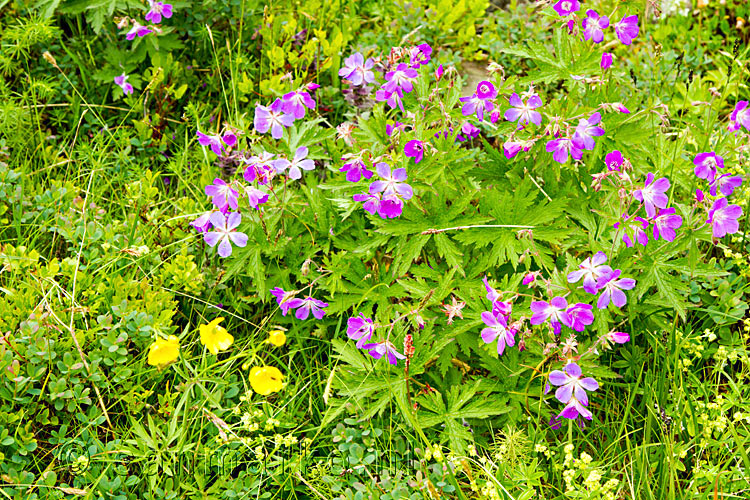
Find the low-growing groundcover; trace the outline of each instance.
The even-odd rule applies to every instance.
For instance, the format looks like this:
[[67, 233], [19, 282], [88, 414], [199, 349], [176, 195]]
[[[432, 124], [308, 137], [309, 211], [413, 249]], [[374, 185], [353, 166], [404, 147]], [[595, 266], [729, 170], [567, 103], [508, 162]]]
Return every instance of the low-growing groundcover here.
[[11, 499], [291, 498], [620, 499], [746, 498], [750, 493], [747, 315], [750, 111], [747, 10], [743, 2], [546, 1], [498, 6], [482, 0], [334, 1], [64, 1], [0, 2], [0, 369], [0, 494]]

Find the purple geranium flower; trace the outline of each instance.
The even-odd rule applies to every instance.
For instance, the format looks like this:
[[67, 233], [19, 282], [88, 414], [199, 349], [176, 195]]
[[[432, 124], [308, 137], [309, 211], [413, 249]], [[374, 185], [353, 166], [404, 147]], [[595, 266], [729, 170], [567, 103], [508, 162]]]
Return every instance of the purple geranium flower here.
[[300, 169], [309, 171], [315, 168], [314, 160], [306, 159], [308, 152], [308, 148], [304, 146], [300, 146], [296, 151], [294, 156], [291, 162], [285, 158], [278, 159], [273, 162], [274, 167], [276, 168], [277, 172], [281, 173], [289, 167], [289, 178], [296, 180], [301, 178], [302, 174]]
[[355, 53], [344, 60], [344, 66], [339, 71], [339, 76], [348, 80], [355, 86], [359, 86], [367, 83], [371, 83], [375, 81], [374, 73], [371, 69], [374, 65], [373, 59], [368, 58], [366, 61], [361, 53]]
[[554, 297], [549, 303], [544, 301], [532, 301], [530, 308], [533, 313], [530, 322], [533, 325], [538, 325], [543, 323], [549, 319], [551, 325], [555, 334], [559, 335], [561, 328], [560, 323], [570, 327], [570, 319], [566, 310], [568, 306], [566, 299], [563, 297]]
[[605, 336], [607, 340], [613, 343], [623, 344], [629, 341], [631, 337], [627, 333], [614, 331], [610, 331]]
[[411, 140], [406, 143], [404, 149], [405, 155], [414, 159], [415, 164], [419, 163], [423, 158], [423, 145], [422, 141], [416, 140]]
[[410, 51], [410, 66], [414, 69], [418, 69], [420, 66], [428, 64], [431, 59], [432, 49], [430, 45], [426, 43], [424, 43], [414, 47]]
[[612, 65], [613, 61], [613, 57], [612, 53], [604, 52], [601, 59], [600, 66], [602, 70], [606, 70], [610, 68]]
[[567, 16], [574, 12], [577, 12], [580, 8], [580, 4], [578, 0], [558, 0], [552, 8], [562, 17]]
[[363, 176], [367, 179], [371, 179], [373, 172], [369, 170], [361, 158], [352, 158], [339, 169], [340, 172], [346, 172], [346, 179], [350, 182], [359, 182]]
[[347, 322], [347, 334], [350, 339], [357, 340], [356, 347], [361, 348], [369, 341], [374, 332], [375, 328], [372, 319], [365, 317], [361, 312], [359, 316], [350, 317]]
[[630, 16], [624, 16], [621, 21], [620, 21], [614, 25], [615, 32], [619, 40], [626, 45], [630, 45], [635, 37], [636, 38], [639, 32], [638, 21], [638, 15], [632, 15]]
[[385, 101], [393, 109], [398, 108], [404, 111], [403, 102], [402, 103], [403, 94], [402, 90], [398, 88], [393, 92], [389, 92], [382, 88], [376, 91], [376, 101], [380, 102]]
[[529, 97], [525, 104], [517, 94], [513, 93], [509, 99], [509, 104], [513, 107], [505, 111], [504, 118], [508, 121], [518, 121], [519, 125], [524, 125], [530, 122], [538, 126], [541, 125], [542, 118], [540, 113], [534, 110], [543, 105], [541, 98], [536, 94]]
[[224, 258], [230, 256], [232, 252], [232, 248], [230, 241], [240, 248], [246, 246], [249, 237], [244, 233], [235, 231], [241, 222], [241, 215], [237, 212], [232, 212], [227, 216], [220, 212], [213, 212], [210, 216], [210, 221], [213, 226], [213, 230], [205, 233], [204, 236], [205, 241], [210, 247], [214, 247], [218, 242], [218, 255]]
[[155, 24], [161, 23], [163, 17], [168, 19], [172, 17], [172, 5], [165, 3], [152, 0], [149, 0], [150, 9], [148, 13], [146, 14], [145, 19]]
[[613, 271], [610, 266], [603, 264], [607, 261], [607, 257], [604, 252], [600, 251], [593, 256], [586, 259], [580, 264], [579, 269], [568, 274], [567, 279], [569, 283], [576, 283], [583, 277], [583, 289], [590, 294], [596, 294], [598, 290], [596, 284], [600, 277]]
[[215, 211], [208, 211], [203, 214], [196, 219], [188, 223], [193, 227], [200, 233], [205, 233], [213, 227], [210, 221], [210, 216]]
[[656, 241], [661, 237], [670, 242], [676, 238], [676, 229], [682, 225], [683, 220], [681, 216], [675, 214], [675, 208], [666, 209], [660, 210], [658, 215], [654, 219], [653, 236]]
[[559, 138], [547, 142], [545, 147], [547, 152], [552, 152], [554, 160], [562, 164], [567, 162], [569, 154], [574, 159], [581, 160], [583, 152], [570, 138]]
[[479, 120], [483, 122], [484, 112], [490, 113], [494, 108], [494, 105], [491, 101], [497, 96], [497, 92], [493, 84], [488, 81], [481, 81], [477, 86], [476, 92], [470, 97], [463, 97], [458, 99], [465, 104], [462, 107], [462, 115], [469, 116], [476, 114]]
[[392, 173], [389, 165], [384, 162], [380, 162], [375, 165], [377, 174], [384, 180], [378, 180], [371, 183], [369, 190], [370, 194], [383, 193], [383, 197], [395, 195], [407, 200], [413, 197], [413, 191], [410, 185], [404, 182], [407, 178], [406, 169], [402, 168], [395, 169]]
[[127, 82], [128, 77], [124, 72], [119, 76], [114, 77], [114, 83], [120, 87], [125, 95], [133, 94], [133, 86]]
[[386, 132], [389, 137], [395, 132], [403, 130], [406, 128], [406, 124], [396, 121], [394, 121], [394, 124], [386, 124]]
[[619, 150], [615, 150], [605, 155], [605, 163], [609, 171], [619, 171], [624, 161], [624, 158]]
[[603, 291], [597, 302], [598, 309], [606, 309], [611, 301], [616, 307], [621, 308], [628, 302], [626, 296], [622, 290], [630, 290], [634, 288], [636, 284], [635, 279], [625, 278], [620, 279], [621, 270], [617, 269], [601, 277], [597, 284], [597, 288]]
[[148, 34], [153, 33], [153, 30], [147, 27], [140, 24], [135, 20], [132, 27], [126, 34], [126, 39], [131, 41], [137, 36], [142, 37]]
[[730, 174], [725, 174], [716, 178], [710, 185], [710, 192], [712, 196], [717, 196], [717, 189], [725, 196], [730, 196], [734, 191], [738, 187], [742, 184], [743, 179], [739, 176], [734, 176]]
[[564, 367], [564, 371], [555, 370], [550, 373], [549, 382], [555, 386], [559, 386], [555, 393], [555, 397], [562, 403], [567, 404], [574, 397], [584, 404], [588, 405], [588, 399], [586, 391], [592, 392], [597, 390], [599, 385], [592, 377], [582, 378], [582, 371], [578, 364], [571, 362]]
[[264, 135], [270, 128], [273, 139], [280, 139], [283, 135], [284, 128], [292, 126], [295, 119], [294, 115], [287, 113], [284, 109], [284, 104], [282, 100], [277, 98], [269, 107], [256, 104], [254, 120], [254, 127], [257, 132]]
[[584, 40], [588, 41], [590, 38], [595, 43], [599, 43], [603, 41], [603, 30], [609, 27], [610, 22], [607, 16], [600, 16], [596, 11], [589, 9], [587, 12], [587, 18], [583, 19], [582, 24], [584, 32]]
[[397, 365], [398, 359], [406, 359], [406, 356], [400, 353], [390, 341], [384, 341], [379, 343], [369, 344], [362, 346], [362, 349], [368, 349], [369, 355], [376, 359], [380, 359], [385, 355], [391, 365]]
[[578, 303], [569, 307], [566, 312], [567, 312], [570, 322], [570, 328], [578, 332], [583, 332], [586, 326], [591, 325], [594, 320], [594, 316], [592, 312], [592, 305], [582, 303]]
[[243, 187], [246, 195], [247, 195], [249, 204], [251, 207], [257, 210], [260, 204], [266, 203], [269, 198], [269, 194], [251, 185], [247, 185]]
[[417, 77], [418, 75], [417, 71], [409, 67], [404, 62], [397, 65], [395, 70], [387, 72], [385, 76], [386, 82], [382, 88], [389, 93], [396, 93], [398, 89], [409, 94], [413, 89], [413, 85], [411, 80]]
[[308, 92], [302, 90], [298, 90], [285, 94], [283, 97], [283, 103], [282, 108], [283, 112], [293, 115], [295, 119], [299, 119], [304, 118], [306, 112], [306, 108], [315, 109], [316, 104]]
[[695, 167], [694, 172], [697, 177], [706, 180], [710, 183], [714, 181], [719, 169], [724, 168], [724, 162], [723, 157], [718, 155], [714, 152], [703, 152], [705, 153], [700, 153], [695, 156], [694, 161]]
[[461, 128], [461, 133], [456, 136], [456, 141], [461, 142], [475, 138], [480, 134], [480, 130], [471, 123], [469, 122], [464, 122]]
[[271, 173], [276, 171], [273, 164], [274, 155], [263, 150], [258, 156], [253, 156], [247, 159], [243, 158], [242, 160], [247, 166], [242, 175], [247, 182], [252, 182], [257, 180], [259, 184], [269, 184]]
[[603, 128], [597, 126], [601, 120], [601, 113], [595, 112], [587, 119], [580, 119], [572, 140], [575, 146], [580, 149], [591, 150], [595, 149], [595, 143], [594, 136], [603, 136], [605, 132]]
[[750, 132], [750, 107], [748, 101], [743, 101], [736, 102], [736, 106], [730, 116], [729, 130], [737, 132], [742, 125]]
[[197, 130], [198, 143], [202, 146], [209, 146], [214, 153], [219, 156], [223, 155], [225, 150], [225, 145], [231, 147], [235, 145], [237, 141], [236, 137], [233, 133], [229, 133], [222, 135], [211, 135], [205, 134]]
[[[650, 223], [641, 217], [635, 217], [630, 221], [625, 213], [622, 218], [626, 220], [625, 221], [622, 226], [623, 232], [622, 238], [628, 248], [633, 246], [635, 240], [636, 241], [645, 247], [648, 242], [648, 236], [646, 232]], [[613, 225], [616, 229], [620, 229], [621, 223], [619, 221]]]
[[488, 344], [498, 340], [497, 349], [498, 355], [502, 355], [505, 349], [506, 345], [511, 347], [515, 345], [514, 331], [508, 328], [506, 318], [502, 315], [496, 315], [490, 312], [485, 311], [480, 315], [487, 328], [482, 329], [481, 336], [483, 341]]
[[282, 315], [285, 316], [292, 309], [294, 309], [302, 305], [303, 301], [304, 300], [294, 297], [295, 292], [288, 292], [279, 287], [276, 287], [270, 291], [275, 298], [282, 311]]
[[295, 313], [296, 318], [302, 320], [307, 319], [311, 311], [313, 315], [316, 319], [322, 319], [325, 314], [323, 308], [328, 307], [328, 304], [320, 300], [308, 296], [306, 299], [299, 299], [301, 302]]
[[229, 206], [236, 211], [238, 207], [238, 199], [239, 193], [223, 180], [219, 178], [215, 178], [213, 184], [205, 187], [205, 194], [212, 198], [212, 202], [219, 210], [226, 211]]
[[655, 207], [662, 208], [666, 208], [668, 201], [666, 193], [670, 186], [669, 180], [665, 177], [659, 179], [654, 182], [654, 173], [648, 172], [644, 187], [641, 189], [635, 190], [633, 194], [634, 198], [643, 203], [648, 217], [651, 218], [655, 217], [656, 212]]
[[728, 234], [736, 233], [739, 229], [738, 219], [742, 214], [742, 210], [740, 206], [736, 205], [729, 205], [726, 198], [720, 198], [714, 202], [712, 207], [709, 212], [709, 216], [707, 223], [712, 224], [713, 228], [712, 233], [714, 238], [720, 238]]

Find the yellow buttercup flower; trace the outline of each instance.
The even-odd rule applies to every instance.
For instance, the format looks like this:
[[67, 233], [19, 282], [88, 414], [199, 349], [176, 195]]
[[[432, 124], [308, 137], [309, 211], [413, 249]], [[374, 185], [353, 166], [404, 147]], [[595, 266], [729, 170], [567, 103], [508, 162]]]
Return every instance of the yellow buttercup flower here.
[[277, 347], [284, 345], [286, 341], [286, 337], [285, 332], [279, 329], [275, 329], [277, 330], [272, 330], [269, 334], [268, 342]]
[[207, 325], [199, 325], [201, 344], [205, 345], [210, 352], [215, 355], [220, 351], [229, 348], [232, 344], [234, 340], [232, 335], [229, 334], [226, 329], [217, 325], [223, 320], [222, 316], [214, 320]]
[[281, 390], [283, 385], [283, 375], [276, 367], [264, 366], [262, 367], [253, 367], [250, 372], [249, 377], [252, 389], [257, 393], [264, 396]]
[[148, 356], [148, 363], [153, 366], [162, 367], [174, 362], [179, 357], [179, 339], [173, 335], [169, 335], [166, 339], [159, 337], [150, 345]]

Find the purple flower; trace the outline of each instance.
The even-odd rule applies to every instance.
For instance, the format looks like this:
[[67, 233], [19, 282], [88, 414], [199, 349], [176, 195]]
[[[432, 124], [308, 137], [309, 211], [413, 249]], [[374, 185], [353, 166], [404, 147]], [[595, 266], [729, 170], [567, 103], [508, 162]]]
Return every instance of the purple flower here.
[[621, 270], [617, 269], [601, 277], [597, 284], [597, 288], [603, 291], [597, 302], [598, 309], [606, 309], [611, 301], [616, 307], [621, 308], [628, 302], [625, 293], [621, 290], [630, 290], [634, 288], [636, 284], [635, 279], [625, 278], [620, 279]]
[[289, 178], [296, 180], [301, 178], [302, 174], [300, 169], [309, 171], [314, 169], [315, 167], [314, 161], [306, 158], [308, 151], [307, 147], [302, 146], [297, 149], [291, 162], [285, 158], [278, 159], [273, 162], [274, 167], [276, 168], [277, 172], [281, 173], [289, 167]]
[[406, 124], [396, 121], [395, 120], [393, 125], [389, 124], [386, 124], [386, 132], [389, 137], [393, 135], [394, 132], [398, 131], [403, 130], [406, 128]]
[[215, 211], [208, 211], [189, 223], [192, 226], [200, 233], [205, 233], [213, 227], [210, 221], [210, 216]]
[[709, 212], [709, 217], [707, 222], [713, 225], [713, 237], [720, 238], [728, 234], [736, 233], [739, 229], [738, 219], [742, 214], [742, 210], [740, 206], [736, 205], [728, 205], [727, 198], [720, 198], [714, 202], [712, 207]]
[[126, 39], [131, 41], [137, 36], [142, 37], [148, 34], [153, 33], [153, 30], [147, 27], [140, 24], [135, 20], [132, 27], [126, 34]]
[[295, 313], [296, 318], [302, 320], [307, 319], [311, 311], [313, 315], [316, 319], [322, 319], [325, 314], [324, 308], [328, 306], [328, 304], [320, 300], [308, 296], [306, 299], [300, 299], [300, 304]]
[[493, 84], [488, 81], [481, 81], [477, 86], [476, 92], [470, 97], [463, 97], [459, 99], [463, 103], [462, 112], [463, 116], [470, 116], [476, 113], [479, 120], [483, 122], [484, 113], [493, 111], [495, 105], [490, 101], [497, 96], [497, 92]]
[[734, 191], [738, 187], [742, 184], [743, 179], [739, 176], [733, 176], [730, 174], [725, 174], [716, 178], [710, 185], [710, 192], [712, 196], [717, 196], [717, 187], [723, 196], [730, 196]]
[[153, 0], [149, 0], [150, 8], [149, 12], [146, 14], [145, 19], [155, 24], [161, 23], [163, 17], [168, 19], [172, 17], [172, 5], [161, 2], [158, 2]]
[[284, 105], [281, 99], [276, 99], [269, 108], [256, 103], [254, 121], [254, 127], [257, 132], [264, 135], [270, 128], [273, 139], [280, 139], [283, 135], [284, 128], [293, 126], [295, 116], [284, 111]]
[[518, 142], [508, 141], [503, 144], [503, 151], [506, 158], [510, 159], [517, 155], [521, 151], [522, 147], [522, 143]]
[[598, 383], [591, 377], [582, 378], [582, 371], [578, 364], [571, 362], [564, 367], [564, 371], [556, 370], [552, 371], [549, 376], [549, 382], [555, 386], [559, 386], [555, 393], [555, 397], [562, 403], [567, 404], [573, 397], [585, 405], [588, 405], [588, 399], [586, 391], [595, 392], [599, 387]]
[[583, 332], [586, 326], [591, 325], [594, 320], [594, 316], [592, 312], [592, 305], [581, 303], [577, 303], [568, 308], [567, 311], [570, 321], [570, 328], [578, 332]]
[[406, 169], [402, 168], [395, 169], [392, 173], [388, 164], [384, 162], [380, 162], [375, 165], [377, 174], [384, 180], [378, 180], [371, 183], [369, 190], [370, 194], [382, 193], [383, 197], [390, 196], [398, 196], [406, 200], [410, 199], [413, 195], [413, 191], [410, 185], [405, 183], [407, 176]]
[[302, 90], [298, 90], [285, 94], [283, 97], [282, 112], [293, 115], [295, 119], [299, 119], [304, 118], [306, 112], [306, 108], [315, 109], [316, 104], [308, 92]]
[[424, 43], [414, 47], [410, 51], [410, 66], [414, 69], [418, 69], [420, 66], [428, 64], [431, 59], [432, 49], [430, 45], [426, 43]]
[[662, 209], [654, 219], [653, 235], [654, 239], [658, 241], [661, 236], [667, 241], [672, 242], [676, 237], [676, 229], [682, 225], [683, 220], [681, 216], [675, 214], [675, 208]]
[[403, 201], [395, 195], [383, 196], [379, 193], [362, 193], [353, 195], [354, 201], [363, 201], [363, 207], [366, 211], [374, 215], [376, 213], [383, 219], [399, 217], [403, 209]]
[[610, 68], [612, 65], [613, 61], [613, 57], [611, 53], [605, 52], [602, 55], [600, 66], [602, 70], [606, 70]]
[[243, 158], [242, 160], [247, 166], [242, 175], [247, 182], [254, 182], [257, 178], [258, 184], [268, 184], [270, 181], [271, 173], [276, 171], [273, 164], [274, 155], [263, 150], [259, 156], [253, 156], [247, 159]]
[[418, 76], [417, 71], [408, 67], [404, 62], [397, 65], [395, 70], [385, 73], [386, 82], [381, 89], [385, 90], [388, 93], [395, 93], [399, 90], [409, 94], [413, 89], [413, 83], [410, 81]]
[[294, 292], [285, 292], [281, 287], [276, 287], [271, 290], [271, 294], [277, 299], [277, 303], [280, 307], [282, 311], [282, 315], [285, 317], [289, 310], [294, 309], [302, 305], [303, 300], [298, 298], [294, 298]]
[[389, 92], [382, 88], [376, 92], [376, 101], [380, 102], [385, 101], [393, 109], [398, 108], [404, 111], [403, 102], [402, 103], [403, 93], [399, 87], [393, 92]]
[[614, 343], [623, 344], [630, 340], [630, 336], [626, 333], [622, 332], [610, 331], [605, 336], [609, 341]]
[[618, 111], [624, 114], [628, 114], [630, 113], [629, 109], [624, 106], [623, 104], [618, 102], [619, 103], [611, 103], [614, 108]]
[[442, 64], [441, 63], [435, 71], [435, 76], [437, 81], [439, 81], [442, 77], [444, 73], [444, 69]]
[[122, 75], [118, 76], [114, 78], [114, 83], [120, 87], [125, 95], [133, 94], [133, 86], [129, 83], [127, 83], [128, 76], [123, 72]]
[[369, 341], [374, 332], [375, 328], [372, 319], [365, 317], [361, 312], [359, 316], [350, 317], [347, 322], [347, 334], [350, 339], [357, 340], [356, 347], [361, 348]]
[[397, 365], [398, 359], [406, 359], [406, 356], [400, 353], [390, 341], [382, 341], [384, 342], [363, 345], [361, 349], [368, 349], [368, 354], [375, 359], [380, 359], [385, 355], [389, 363], [395, 366]]
[[[559, 417], [567, 418], [573, 420], [577, 419], [580, 416], [588, 420], [591, 420], [593, 416], [589, 410], [576, 398], [571, 398], [567, 405], [563, 410], [558, 416]], [[583, 425], [581, 422], [580, 424], [582, 427]]]
[[619, 150], [615, 150], [605, 155], [605, 163], [609, 171], [619, 171], [624, 161], [624, 158]]
[[604, 135], [605, 132], [603, 128], [597, 126], [601, 120], [601, 113], [595, 112], [587, 119], [580, 119], [572, 140], [575, 146], [580, 149], [591, 150], [595, 149], [595, 141], [593, 137]]
[[212, 202], [219, 210], [226, 211], [229, 206], [236, 211], [238, 207], [238, 199], [239, 193], [223, 180], [219, 178], [215, 178], [214, 183], [205, 187], [205, 194], [212, 198]]
[[577, 12], [580, 8], [580, 4], [578, 0], [558, 0], [552, 8], [562, 17], [567, 16], [574, 12]]
[[241, 222], [241, 215], [237, 212], [232, 212], [227, 216], [220, 212], [213, 212], [210, 216], [210, 221], [213, 226], [213, 231], [205, 232], [204, 237], [205, 241], [210, 247], [214, 247], [218, 242], [218, 252], [219, 256], [224, 258], [230, 256], [232, 252], [232, 248], [230, 241], [239, 247], [245, 247], [248, 240], [247, 234], [235, 231]]
[[475, 138], [480, 134], [480, 130], [471, 123], [470, 122], [466, 122], [462, 124], [461, 130], [462, 134], [458, 134], [456, 138], [457, 142], [463, 142]]
[[530, 122], [538, 126], [541, 125], [542, 118], [540, 113], [534, 110], [543, 105], [541, 98], [536, 94], [529, 97], [525, 105], [517, 93], [513, 93], [509, 99], [509, 104], [513, 107], [505, 111], [504, 118], [508, 121], [518, 121], [519, 125], [524, 125]]
[[522, 279], [522, 284], [527, 286], [535, 281], [537, 277], [539, 277], [541, 273], [538, 271], [528, 272]]
[[339, 76], [348, 80], [355, 86], [359, 86], [367, 83], [371, 83], [375, 81], [374, 73], [371, 69], [374, 65], [373, 59], [368, 58], [366, 61], [361, 53], [355, 53], [344, 60], [344, 67], [339, 70]]
[[198, 143], [202, 146], [210, 146], [211, 150], [218, 156], [223, 155], [225, 150], [224, 145], [231, 147], [235, 145], [237, 141], [236, 137], [233, 133], [229, 133], [222, 135], [208, 135], [197, 130]]
[[719, 169], [724, 167], [724, 162], [722, 157], [713, 152], [704, 152], [696, 155], [693, 162], [695, 165], [694, 173], [699, 178], [707, 180], [709, 183], [713, 183]]
[[620, 21], [614, 25], [615, 32], [619, 40], [626, 45], [630, 45], [635, 37], [636, 38], [639, 32], [638, 21], [638, 15], [632, 15], [630, 16], [624, 16], [621, 21]]
[[547, 142], [545, 147], [547, 152], [552, 152], [554, 160], [562, 164], [566, 163], [569, 155], [574, 159], [580, 160], [582, 157], [582, 150], [576, 146], [576, 144], [570, 138], [559, 138]]
[[590, 294], [596, 294], [598, 290], [596, 285], [599, 278], [604, 275], [610, 273], [612, 270], [610, 266], [603, 264], [607, 261], [607, 257], [604, 252], [600, 251], [593, 256], [586, 259], [580, 264], [579, 269], [568, 274], [567, 279], [569, 283], [576, 283], [583, 277], [583, 289]]
[[485, 286], [487, 292], [486, 297], [489, 301], [493, 303], [497, 302], [501, 295], [490, 285], [487, 277], [485, 276], [482, 281]]
[[363, 176], [367, 179], [371, 179], [373, 172], [369, 170], [361, 158], [353, 158], [343, 165], [339, 170], [341, 172], [346, 172], [346, 179], [350, 182], [358, 182]]
[[259, 205], [267, 202], [269, 198], [269, 194], [261, 190], [256, 188], [251, 185], [246, 185], [248, 186], [244, 186], [245, 193], [248, 197], [249, 205], [253, 208], [257, 210]]
[[[636, 241], [645, 247], [648, 242], [648, 236], [646, 232], [650, 223], [641, 217], [635, 217], [630, 221], [625, 213], [622, 219], [626, 219], [622, 226], [623, 234], [622, 238], [628, 248], [633, 246], [634, 240]], [[618, 222], [613, 225], [616, 229], [620, 228], [621, 224]]]
[[610, 22], [608, 16], [601, 16], [595, 11], [591, 9], [587, 11], [587, 18], [583, 19], [582, 24], [584, 32], [584, 40], [588, 41], [590, 38], [595, 43], [599, 43], [603, 41], [603, 29], [609, 27]]
[[514, 331], [508, 327], [505, 317], [501, 315], [497, 316], [490, 312], [485, 311], [480, 315], [487, 328], [482, 329], [481, 336], [483, 341], [488, 344], [498, 340], [497, 349], [498, 355], [502, 355], [505, 349], [506, 345], [511, 347], [515, 345]]
[[665, 193], [670, 188], [670, 183], [668, 179], [664, 177], [654, 181], [654, 173], [648, 172], [644, 187], [633, 192], [634, 198], [644, 203], [645, 208], [648, 218], [654, 218], [656, 212], [655, 207], [662, 208], [666, 208], [669, 199]]
[[533, 325], [538, 325], [543, 323], [549, 319], [555, 335], [559, 335], [561, 328], [560, 323], [570, 327], [570, 319], [566, 310], [568, 306], [566, 299], [563, 297], [554, 297], [549, 303], [544, 301], [532, 301], [530, 307], [533, 313], [530, 322]]
[[741, 125], [750, 132], [750, 107], [748, 101], [738, 101], [730, 117], [731, 122], [729, 128], [730, 131], [738, 131]]
[[415, 164], [419, 163], [423, 158], [423, 145], [422, 141], [416, 140], [412, 140], [407, 142], [404, 148], [405, 155], [414, 159]]

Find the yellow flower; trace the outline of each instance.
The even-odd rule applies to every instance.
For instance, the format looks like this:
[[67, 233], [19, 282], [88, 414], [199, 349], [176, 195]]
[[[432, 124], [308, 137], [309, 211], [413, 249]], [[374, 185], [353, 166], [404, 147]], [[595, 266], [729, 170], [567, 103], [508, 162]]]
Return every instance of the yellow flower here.
[[206, 346], [211, 353], [215, 355], [220, 351], [229, 348], [233, 342], [233, 336], [228, 333], [226, 329], [217, 325], [224, 319], [220, 317], [214, 320], [207, 325], [200, 325], [200, 339], [202, 344]]
[[269, 333], [269, 337], [267, 341], [277, 347], [284, 345], [286, 341], [286, 337], [285, 332], [279, 329], [275, 329], [277, 330], [273, 330]]
[[257, 393], [264, 396], [282, 389], [283, 381], [283, 375], [276, 367], [264, 366], [262, 367], [253, 367], [250, 372], [249, 377], [252, 389]]
[[162, 367], [174, 362], [179, 357], [179, 339], [173, 335], [169, 335], [166, 339], [158, 338], [150, 345], [148, 356], [148, 363], [153, 366]]

